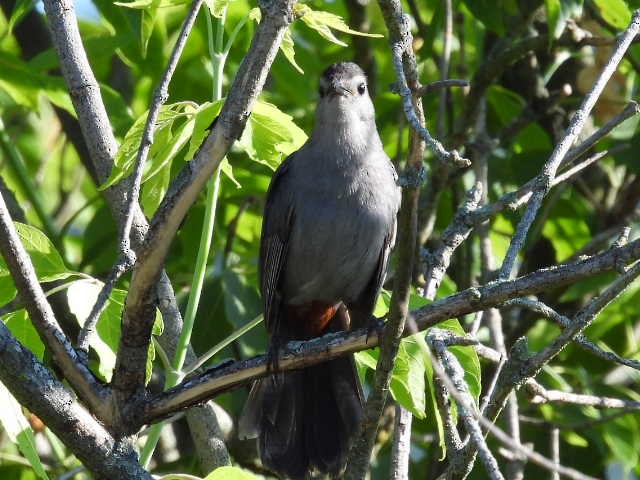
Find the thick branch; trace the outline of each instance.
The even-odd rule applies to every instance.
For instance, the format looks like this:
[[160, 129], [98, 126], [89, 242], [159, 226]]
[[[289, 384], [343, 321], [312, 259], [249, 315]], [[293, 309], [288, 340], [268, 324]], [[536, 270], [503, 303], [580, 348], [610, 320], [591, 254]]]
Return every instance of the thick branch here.
[[87, 367], [82, 363], [59, 325], [39, 283], [33, 265], [18, 236], [3, 199], [0, 194], [0, 251], [3, 256], [30, 318], [42, 340], [51, 352], [66, 378], [76, 390], [80, 396], [94, 411], [102, 419], [108, 418], [108, 413], [105, 409], [106, 390], [97, 381]]
[[32, 353], [13, 338], [4, 323], [0, 322], [0, 380], [7, 387], [20, 403], [36, 414], [73, 452], [83, 464], [101, 480], [151, 480], [151, 475], [139, 465], [136, 454], [131, 445], [116, 442], [105, 429], [74, 397]]

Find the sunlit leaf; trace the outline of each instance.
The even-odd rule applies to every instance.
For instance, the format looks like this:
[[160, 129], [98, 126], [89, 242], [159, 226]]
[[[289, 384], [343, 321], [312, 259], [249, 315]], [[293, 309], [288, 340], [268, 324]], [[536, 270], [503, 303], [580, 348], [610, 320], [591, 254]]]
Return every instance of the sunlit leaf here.
[[[151, 147], [148, 160], [145, 165], [145, 174], [146, 178], [156, 173], [163, 166], [170, 162], [187, 140], [190, 132], [193, 127], [191, 121], [196, 111], [194, 104], [190, 102], [180, 102], [161, 107], [155, 126], [155, 139], [161, 138], [162, 142], [155, 142]], [[113, 185], [130, 174], [133, 170], [147, 119], [148, 112], [144, 112], [135, 122], [126, 135], [114, 159], [114, 165], [109, 177], [100, 188], [105, 189]], [[171, 130], [175, 122], [180, 119], [186, 119], [184, 129], [179, 129], [176, 138]], [[177, 145], [169, 144], [175, 140]]]
[[293, 121], [292, 117], [286, 114], [273, 105], [259, 100], [255, 105], [243, 134], [237, 144], [242, 149], [253, 159], [275, 168], [286, 156], [299, 149], [306, 140], [307, 136]]
[[[115, 352], [117, 351], [121, 328], [121, 315], [127, 292], [115, 288], [111, 294], [103, 312], [96, 326], [96, 334], [92, 335], [89, 340], [90, 347], [94, 349], [99, 359], [97, 367], [98, 372], [106, 381], [110, 381], [116, 358]], [[88, 317], [102, 287], [102, 282], [83, 279], [73, 283], [67, 290], [67, 296], [70, 310], [76, 317], [80, 326], [83, 326], [86, 319]]]
[[341, 17], [330, 12], [314, 10], [305, 4], [297, 3], [294, 7], [295, 14], [308, 26], [317, 32], [324, 38], [339, 45], [347, 46], [347, 44], [338, 39], [331, 30], [333, 30], [354, 35], [372, 37], [381, 37], [384, 35], [361, 32], [351, 29]]
[[621, 30], [625, 29], [629, 25], [631, 18], [631, 11], [624, 0], [593, 0], [593, 5], [595, 6], [599, 13], [606, 22]]
[[252, 473], [246, 470], [244, 470], [238, 467], [228, 466], [224, 466], [218, 468], [205, 477], [203, 480], [257, 480], [258, 478]]
[[40, 359], [42, 360], [44, 355], [45, 347], [27, 313], [25, 309], [21, 309], [3, 316], [3, 321], [16, 339], [33, 353]]

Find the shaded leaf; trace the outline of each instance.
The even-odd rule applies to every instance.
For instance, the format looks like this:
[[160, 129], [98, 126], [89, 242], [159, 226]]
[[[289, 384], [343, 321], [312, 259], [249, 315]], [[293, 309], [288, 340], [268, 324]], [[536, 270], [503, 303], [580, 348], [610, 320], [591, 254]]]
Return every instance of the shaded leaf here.
[[11, 441], [16, 444], [31, 466], [40, 479], [49, 480], [45, 471], [36, 449], [34, 434], [27, 420], [22, 412], [21, 406], [4, 385], [0, 382], [0, 420]]

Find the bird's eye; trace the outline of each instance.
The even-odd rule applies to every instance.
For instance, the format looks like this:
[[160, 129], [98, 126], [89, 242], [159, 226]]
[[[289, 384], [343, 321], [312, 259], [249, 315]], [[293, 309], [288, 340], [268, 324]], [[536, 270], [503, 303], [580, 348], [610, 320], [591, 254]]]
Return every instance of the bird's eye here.
[[366, 89], [366, 85], [363, 83], [362, 83], [358, 85], [357, 90], [360, 95], [362, 95], [365, 93]]

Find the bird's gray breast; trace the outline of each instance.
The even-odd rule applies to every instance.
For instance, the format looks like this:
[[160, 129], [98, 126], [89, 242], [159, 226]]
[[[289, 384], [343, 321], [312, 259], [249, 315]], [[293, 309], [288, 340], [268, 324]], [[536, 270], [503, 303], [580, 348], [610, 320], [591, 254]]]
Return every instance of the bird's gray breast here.
[[347, 302], [355, 300], [365, 288], [376, 270], [385, 239], [394, 227], [399, 193], [395, 181], [393, 168], [387, 157], [383, 154], [357, 165], [340, 165], [334, 169], [332, 162], [299, 162], [293, 169], [293, 181], [298, 187], [294, 195], [294, 218], [291, 233], [284, 280], [285, 297], [290, 304], [301, 304], [313, 301], [336, 303], [341, 300]]

